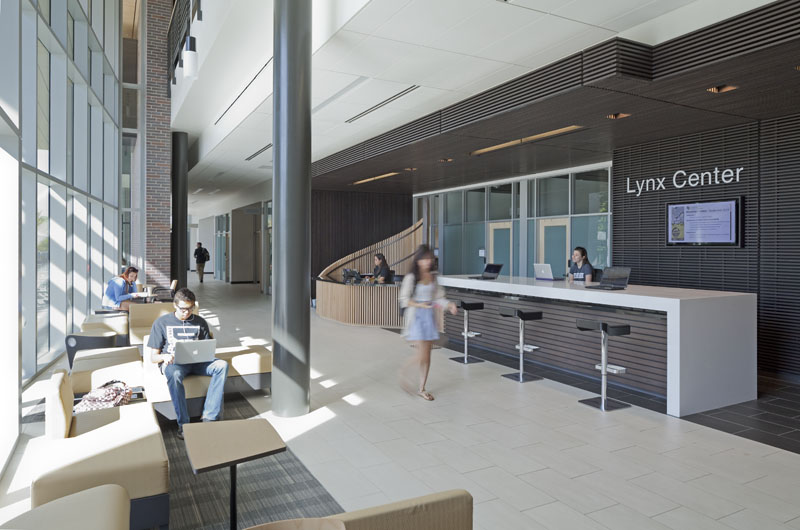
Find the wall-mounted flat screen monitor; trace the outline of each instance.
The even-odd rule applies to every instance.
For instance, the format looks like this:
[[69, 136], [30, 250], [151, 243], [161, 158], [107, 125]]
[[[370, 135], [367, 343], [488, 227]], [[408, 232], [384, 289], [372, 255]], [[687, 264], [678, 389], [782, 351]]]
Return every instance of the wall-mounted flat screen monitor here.
[[667, 245], [700, 245], [723, 246], [741, 246], [741, 197], [727, 200], [684, 203], [671, 203], [666, 205], [667, 225]]

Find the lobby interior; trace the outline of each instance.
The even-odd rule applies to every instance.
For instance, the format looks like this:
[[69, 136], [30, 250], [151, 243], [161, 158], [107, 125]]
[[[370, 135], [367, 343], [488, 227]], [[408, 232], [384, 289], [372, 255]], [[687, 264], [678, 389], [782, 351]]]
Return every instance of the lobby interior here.
[[[473, 528], [719, 528], [800, 528], [800, 326], [790, 316], [800, 292], [784, 271], [800, 251], [800, 127], [800, 1], [690, 0], [612, 2], [528, 0], [362, 0], [312, 1], [308, 230], [309, 293], [308, 413], [290, 416], [273, 410], [279, 361], [273, 327], [284, 272], [276, 262], [283, 196], [277, 192], [280, 115], [273, 97], [273, 2], [2, 0], [0, 22], [6, 47], [0, 68], [12, 73], [0, 86], [0, 166], [11, 184], [1, 210], [18, 230], [0, 234], [0, 243], [19, 250], [0, 269], [18, 280], [2, 311], [21, 316], [0, 322], [10, 368], [1, 378], [0, 527], [39, 504], [32, 489], [54, 445], [45, 426], [54, 373], [74, 370], [64, 342], [101, 308], [105, 284], [126, 266], [137, 266], [142, 285], [166, 287], [175, 279], [193, 291], [220, 350], [268, 352], [273, 387], [225, 392], [225, 420], [265, 418], [285, 442], [287, 452], [238, 465], [239, 528], [287, 519], [327, 517], [454, 489], [469, 492]], [[446, 320], [432, 354], [429, 388], [433, 402], [403, 391], [397, 372], [414, 352], [395, 324], [349, 323], [320, 305], [344, 267], [380, 250], [391, 253], [402, 232], [433, 247], [443, 277], [479, 274], [495, 249], [495, 228], [509, 231], [504, 274], [533, 279], [533, 264], [545, 262], [545, 229], [557, 220], [567, 226], [567, 247], [587, 246], [594, 267], [630, 266], [633, 286], [755, 294], [756, 397], [685, 415], [668, 410], [668, 393], [613, 378], [608, 394], [634, 406], [603, 412], [578, 402], [601, 392], [593, 365], [569, 368], [558, 352], [572, 347], [529, 326], [525, 336], [544, 350], [526, 360], [524, 369], [545, 379], [523, 384], [500, 376], [518, 367], [514, 326], [495, 332], [479, 313], [472, 322], [485, 336], [469, 348], [487, 363], [461, 364], [449, 359], [463, 354], [462, 311]], [[168, 516], [172, 528], [222, 528], [230, 518], [228, 470], [194, 474], [174, 421], [154, 413], [167, 460]], [[742, 227], [736, 247], [671, 247], [664, 242], [665, 204], [737, 198]], [[211, 253], [200, 284], [190, 252], [199, 242]], [[731, 180], [688, 180], [690, 174], [716, 170]], [[175, 171], [177, 144], [186, 167]], [[342, 285], [375, 293], [389, 288]], [[392, 266], [406, 272], [402, 252]]]

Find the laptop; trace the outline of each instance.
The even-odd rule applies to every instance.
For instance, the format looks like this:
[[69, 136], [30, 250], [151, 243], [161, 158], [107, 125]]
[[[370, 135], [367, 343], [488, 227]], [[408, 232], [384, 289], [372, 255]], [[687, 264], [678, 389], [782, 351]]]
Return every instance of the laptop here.
[[602, 277], [598, 285], [586, 285], [585, 289], [616, 290], [622, 290], [626, 288], [628, 284], [629, 276], [631, 271], [631, 267], [609, 267], [603, 270]]
[[535, 276], [535, 280], [548, 280], [552, 281], [557, 280], [562, 280], [564, 279], [563, 275], [557, 278], [553, 276], [552, 269], [550, 264], [534, 264]]
[[184, 341], [178, 341], [175, 345], [175, 364], [191, 364], [205, 362], [210, 362], [215, 360], [216, 344], [216, 339], [206, 339], [208, 340]]
[[485, 268], [483, 272], [480, 276], [470, 276], [469, 279], [493, 280], [497, 278], [504, 264], [486, 264]]

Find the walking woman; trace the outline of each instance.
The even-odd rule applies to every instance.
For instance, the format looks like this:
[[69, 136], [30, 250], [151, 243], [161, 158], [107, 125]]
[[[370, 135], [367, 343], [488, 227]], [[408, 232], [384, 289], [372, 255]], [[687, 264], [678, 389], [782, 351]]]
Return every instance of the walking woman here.
[[[404, 276], [399, 296], [399, 303], [405, 310], [405, 314], [404, 337], [415, 346], [415, 354], [403, 366], [400, 371], [400, 384], [408, 393], [414, 393], [431, 402], [435, 397], [425, 389], [430, 366], [430, 358], [433, 342], [439, 338], [434, 311], [438, 308], [447, 308], [452, 314], [456, 314], [456, 305], [445, 299], [444, 289], [438, 284], [435, 271], [433, 270], [434, 258], [433, 253], [427, 245], [421, 245], [414, 254], [411, 273]], [[418, 378], [418, 383], [414, 381], [414, 371]]]

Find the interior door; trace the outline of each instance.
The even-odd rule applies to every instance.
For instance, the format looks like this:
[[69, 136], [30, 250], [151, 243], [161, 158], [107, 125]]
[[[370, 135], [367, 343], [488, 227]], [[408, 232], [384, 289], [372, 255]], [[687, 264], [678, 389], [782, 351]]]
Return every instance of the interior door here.
[[513, 275], [512, 264], [512, 250], [511, 246], [512, 236], [512, 222], [495, 222], [489, 224], [489, 250], [488, 255], [490, 263], [498, 264], [502, 263], [503, 267], [501, 271], [502, 275]]
[[568, 273], [567, 264], [570, 254], [570, 249], [569, 218], [556, 218], [552, 219], [541, 219], [537, 222], [538, 228], [537, 233], [538, 237], [537, 262], [550, 264], [553, 272], [554, 276], [566, 275]]

